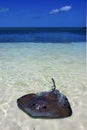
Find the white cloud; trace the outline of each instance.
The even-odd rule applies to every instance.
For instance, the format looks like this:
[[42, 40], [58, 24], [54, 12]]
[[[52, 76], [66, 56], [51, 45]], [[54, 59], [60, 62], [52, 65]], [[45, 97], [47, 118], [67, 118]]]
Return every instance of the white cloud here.
[[61, 11], [68, 11], [73, 7], [69, 6], [63, 6], [65, 7], [61, 7], [60, 10]]
[[55, 14], [59, 12], [59, 9], [55, 9], [51, 11], [50, 10], [50, 14]]
[[67, 5], [65, 6], [64, 6], [58, 9], [55, 9], [49, 12], [51, 14], [56, 14], [62, 11], [67, 11], [71, 10], [72, 7]]
[[0, 12], [8, 12], [9, 10], [9, 8], [0, 8]]

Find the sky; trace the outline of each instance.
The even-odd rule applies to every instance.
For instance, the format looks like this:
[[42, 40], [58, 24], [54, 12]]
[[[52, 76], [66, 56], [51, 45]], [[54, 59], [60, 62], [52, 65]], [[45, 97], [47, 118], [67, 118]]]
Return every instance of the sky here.
[[85, 27], [86, 25], [86, 0], [0, 0], [0, 27]]

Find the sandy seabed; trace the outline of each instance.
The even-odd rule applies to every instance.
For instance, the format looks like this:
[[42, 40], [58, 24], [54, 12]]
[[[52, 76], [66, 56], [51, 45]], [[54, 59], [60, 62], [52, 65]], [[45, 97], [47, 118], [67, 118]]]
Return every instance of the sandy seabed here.
[[[79, 47], [77, 44], [73, 43], [71, 45], [67, 44], [50, 44], [52, 43], [46, 44], [39, 44], [37, 45], [33, 43], [29, 44], [25, 43], [21, 43], [21, 45], [17, 44], [5, 43], [7, 44], [0, 44], [0, 130], [46, 130], [44, 129], [51, 130], [86, 130], [87, 128], [87, 85], [85, 73], [85, 49], [82, 43], [79, 43]], [[51, 79], [52, 77], [54, 78], [58, 89], [64, 94], [67, 96], [71, 105], [73, 112], [72, 116], [62, 119], [36, 119], [32, 118], [18, 108], [17, 103], [17, 99], [22, 96], [26, 94], [31, 92], [35, 93], [43, 91], [47, 91], [51, 89], [52, 85]]]

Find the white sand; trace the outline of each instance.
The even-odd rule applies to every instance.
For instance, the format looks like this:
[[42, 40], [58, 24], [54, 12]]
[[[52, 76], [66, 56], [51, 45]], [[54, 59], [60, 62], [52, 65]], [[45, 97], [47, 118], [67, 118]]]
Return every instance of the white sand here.
[[[13, 44], [1, 45], [0, 46], [0, 130], [54, 130], [86, 130], [87, 128], [87, 85], [85, 77], [85, 63], [84, 61], [85, 57], [84, 53], [84, 48], [81, 44], [77, 45], [77, 48], [74, 44], [70, 45], [58, 45], [54, 44], [44, 45], [43, 44], [35, 45], [31, 43], [32, 44], [22, 44], [22, 46]], [[63, 119], [34, 119], [30, 117], [18, 108], [16, 101], [19, 97], [24, 95], [28, 93], [35, 92], [33, 93], [50, 90], [52, 85], [51, 78], [53, 77], [55, 80], [57, 85], [57, 89], [58, 89], [64, 94], [68, 97], [69, 101], [70, 101], [73, 112], [73, 114], [71, 117]]]

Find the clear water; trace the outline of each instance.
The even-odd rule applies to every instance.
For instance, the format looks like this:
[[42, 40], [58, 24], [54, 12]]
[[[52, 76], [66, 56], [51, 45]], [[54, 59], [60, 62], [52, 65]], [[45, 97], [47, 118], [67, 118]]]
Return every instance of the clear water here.
[[[29, 33], [19, 33], [15, 32], [15, 33], [10, 32], [9, 34], [5, 33], [0, 33], [0, 129], [3, 130], [45, 130], [43, 129], [52, 130], [59, 130], [57, 129], [66, 130], [86, 130], [87, 126], [87, 93], [86, 72], [86, 64], [85, 60], [86, 58], [85, 54], [86, 54], [85, 48], [86, 48], [85, 38], [85, 34], [81, 33], [72, 33], [68, 31], [66, 32], [62, 31], [54, 32], [56, 31], [50, 32], [36, 32], [30, 33], [30, 30]], [[43, 91], [47, 91], [51, 89], [52, 85], [51, 78], [54, 78], [58, 89], [67, 96], [70, 102], [73, 111], [73, 115], [71, 117], [63, 119], [34, 119], [30, 117], [20, 110], [17, 106], [16, 99], [28, 93], [34, 92], [35, 93]]]

